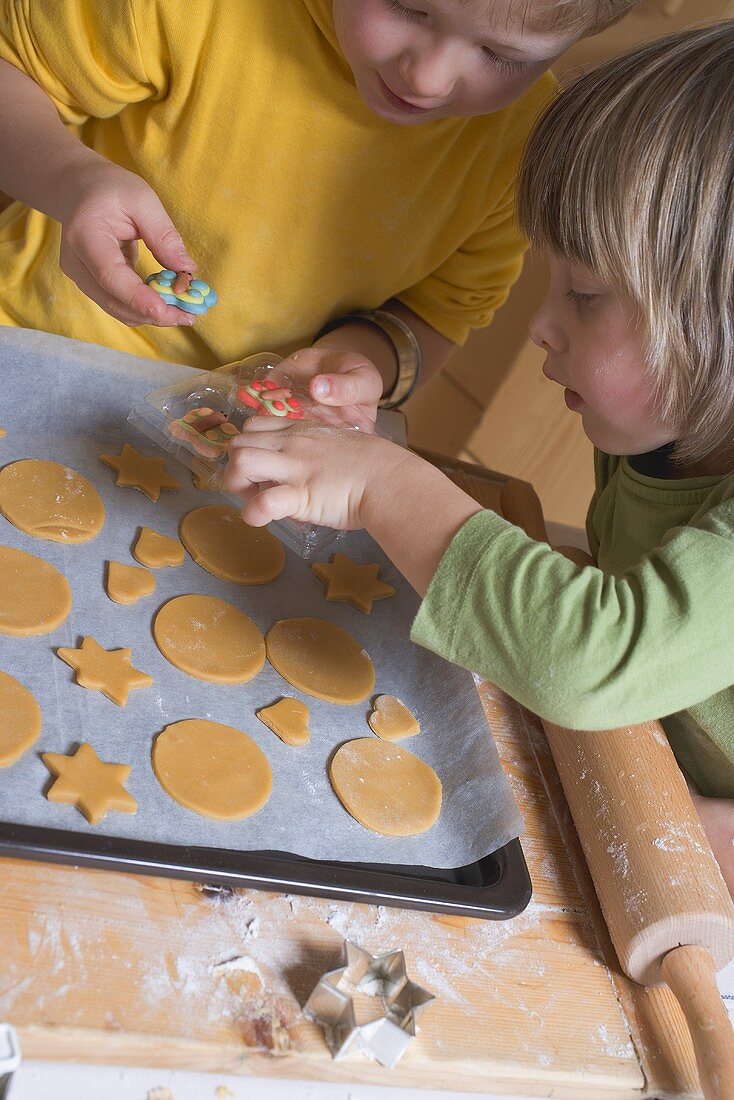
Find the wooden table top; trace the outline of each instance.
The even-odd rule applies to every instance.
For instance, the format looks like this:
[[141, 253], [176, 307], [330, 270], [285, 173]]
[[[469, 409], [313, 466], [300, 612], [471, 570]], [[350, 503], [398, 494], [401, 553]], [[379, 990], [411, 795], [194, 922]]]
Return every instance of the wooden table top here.
[[[450, 923], [432, 914], [254, 891], [209, 891], [191, 882], [0, 859], [0, 1018], [17, 1026], [25, 1057], [409, 1086], [575, 1098], [691, 1097], [698, 1089], [690, 1041], [678, 1005], [667, 990], [641, 990], [620, 973], [541, 728], [534, 718], [489, 684], [480, 690], [495, 741], [526, 824], [522, 843], [535, 890], [528, 909], [511, 921]], [[375, 953], [403, 947], [410, 977], [437, 995], [421, 1019], [420, 1033], [392, 1071], [359, 1057], [333, 1063], [319, 1027], [305, 1020], [300, 1009], [321, 974], [337, 963], [343, 937]], [[464, 468], [461, 484], [470, 485], [477, 473]]]

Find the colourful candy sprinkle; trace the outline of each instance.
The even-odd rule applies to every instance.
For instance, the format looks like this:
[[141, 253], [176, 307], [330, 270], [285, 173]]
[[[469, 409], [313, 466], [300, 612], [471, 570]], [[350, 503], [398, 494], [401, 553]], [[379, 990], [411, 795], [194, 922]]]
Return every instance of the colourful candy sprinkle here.
[[177, 278], [178, 273], [168, 269], [164, 269], [159, 272], [152, 274], [146, 279], [146, 283], [159, 294], [165, 302], [191, 314], [203, 315], [218, 302], [218, 297], [215, 291], [205, 282], [199, 279], [191, 279], [187, 290], [174, 292], [174, 283]]

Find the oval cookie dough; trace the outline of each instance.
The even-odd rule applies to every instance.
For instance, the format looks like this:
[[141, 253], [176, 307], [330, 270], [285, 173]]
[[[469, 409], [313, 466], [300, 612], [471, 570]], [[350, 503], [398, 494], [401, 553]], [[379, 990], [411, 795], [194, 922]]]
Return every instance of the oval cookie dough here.
[[12, 463], [0, 471], [0, 510], [7, 519], [22, 531], [34, 537], [67, 544], [79, 544], [94, 538], [102, 528], [105, 518], [105, 509], [100, 495], [91, 483], [75, 470], [52, 461], [29, 459]]
[[180, 538], [193, 560], [216, 577], [240, 584], [264, 584], [279, 575], [285, 564], [284, 549], [279, 540], [266, 529], [251, 527], [244, 522], [235, 508], [222, 505], [211, 505], [195, 509], [184, 517], [180, 526]]
[[346, 742], [334, 754], [328, 769], [332, 787], [345, 808], [358, 822], [375, 832], [389, 836], [411, 836], [427, 831], [439, 817], [442, 800], [442, 785], [434, 770], [411, 753], [392, 744], [370, 738], [364, 738]]
[[273, 666], [291, 685], [328, 702], [344, 704], [355, 704], [367, 698], [375, 686], [375, 671], [372, 662], [358, 641], [351, 635], [331, 622], [314, 618], [288, 618], [276, 622], [266, 635], [267, 656]]
[[261, 671], [265, 660], [265, 643], [260, 630], [248, 616], [225, 601], [215, 597], [203, 595], [183, 595], [172, 599], [160, 608], [153, 623], [154, 638], [162, 654], [176, 667], [190, 675], [209, 682], [226, 683], [245, 683]]
[[168, 795], [185, 808], [207, 817], [223, 820], [234, 820], [253, 815], [267, 803], [272, 787], [272, 772], [266, 756], [249, 736], [231, 727], [212, 721], [195, 719], [179, 721], [165, 728], [155, 740], [152, 755], [153, 769], [161, 785]]
[[0, 633], [22, 636], [38, 635], [51, 632], [64, 622], [70, 612], [72, 604], [72, 595], [69, 582], [53, 565], [36, 556], [8, 546], [0, 546]]
[[19, 682], [7, 673], [0, 671], [0, 767], [6, 767], [16, 762], [38, 739], [42, 726], [42, 717], [40, 708], [34, 696]]

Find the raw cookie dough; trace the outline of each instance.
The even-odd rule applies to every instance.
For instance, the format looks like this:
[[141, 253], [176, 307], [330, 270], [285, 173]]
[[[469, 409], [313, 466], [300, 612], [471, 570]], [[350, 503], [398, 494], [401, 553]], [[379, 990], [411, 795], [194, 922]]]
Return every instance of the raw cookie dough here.
[[375, 682], [375, 671], [371, 659], [354, 637], [333, 623], [324, 620], [304, 617], [284, 619], [276, 622], [266, 635], [267, 656], [273, 666], [291, 685], [328, 702], [350, 704], [361, 702], [372, 693]]
[[380, 740], [363, 738], [346, 742], [336, 751], [329, 764], [329, 775], [332, 787], [347, 811], [361, 824], [378, 833], [389, 836], [411, 836], [427, 831], [439, 817], [442, 799], [442, 785], [435, 771], [417, 757], [403, 749]]
[[90, 636], [84, 638], [80, 649], [61, 647], [57, 650], [58, 656], [76, 672], [76, 682], [82, 687], [99, 691], [112, 701], [121, 706], [125, 705], [130, 690], [148, 687], [153, 683], [153, 677], [132, 667], [131, 662], [132, 650], [128, 648], [106, 651]]
[[174, 567], [182, 564], [185, 557], [184, 548], [178, 540], [161, 534], [147, 527], [142, 527], [141, 532], [133, 548], [133, 556], [142, 564], [151, 568]]
[[257, 528], [246, 525], [235, 508], [222, 505], [210, 505], [193, 510], [184, 517], [180, 526], [180, 538], [194, 561], [216, 577], [240, 584], [263, 584], [277, 577], [286, 563], [282, 543], [265, 528]]
[[42, 559], [20, 550], [6, 546], [0, 546], [0, 633], [21, 636], [37, 635], [51, 632], [63, 623], [71, 610], [72, 596], [69, 582], [54, 566]]
[[266, 756], [254, 741], [244, 733], [229, 726], [208, 720], [193, 719], [180, 721], [166, 727], [156, 738], [152, 753], [153, 769], [158, 780], [168, 795], [185, 808], [204, 816], [221, 820], [237, 820], [254, 814], [267, 803], [272, 787], [272, 772]]
[[334, 553], [331, 563], [317, 562], [312, 564], [311, 568], [315, 575], [327, 585], [325, 596], [326, 600], [345, 602], [366, 613], [371, 613], [373, 601], [394, 596], [396, 588], [377, 579], [380, 566], [376, 564], [358, 564], [342, 553]]
[[310, 739], [309, 728], [310, 711], [306, 704], [299, 700], [291, 697], [284, 697], [276, 703], [268, 707], [259, 710], [255, 713], [259, 719], [286, 744], [293, 746], [302, 746], [308, 744]]
[[120, 455], [103, 454], [99, 455], [100, 461], [117, 472], [115, 485], [123, 487], [133, 487], [145, 494], [151, 501], [156, 502], [159, 498], [161, 490], [177, 490], [181, 484], [165, 471], [165, 459], [157, 457], [146, 457], [140, 454], [130, 445], [125, 443]]
[[153, 635], [160, 651], [176, 668], [199, 679], [219, 683], [243, 683], [252, 679], [263, 667], [265, 659], [265, 644], [260, 630], [248, 616], [225, 601], [213, 596], [191, 594], [175, 597], [161, 607], [153, 622]]
[[108, 597], [115, 602], [128, 605], [135, 603], [140, 599], [153, 593], [156, 587], [156, 578], [146, 569], [111, 561], [108, 564], [106, 589]]
[[368, 724], [376, 735], [387, 741], [395, 741], [414, 736], [420, 733], [420, 724], [413, 714], [397, 697], [390, 695], [381, 695], [375, 699], [374, 708], [368, 719]]
[[137, 802], [124, 787], [132, 768], [128, 765], [102, 762], [90, 744], [82, 743], [74, 754], [44, 753], [42, 759], [56, 779], [45, 795], [50, 802], [71, 803], [94, 825], [99, 823], [110, 810], [129, 813], [137, 812]]
[[102, 528], [105, 520], [105, 509], [100, 495], [91, 483], [77, 471], [52, 461], [28, 459], [11, 463], [0, 471], [0, 512], [20, 530], [34, 537], [67, 544], [79, 544], [94, 538]]
[[0, 767], [6, 767], [16, 762], [38, 739], [42, 726], [42, 717], [40, 708], [34, 696], [19, 682], [7, 673], [0, 671]]

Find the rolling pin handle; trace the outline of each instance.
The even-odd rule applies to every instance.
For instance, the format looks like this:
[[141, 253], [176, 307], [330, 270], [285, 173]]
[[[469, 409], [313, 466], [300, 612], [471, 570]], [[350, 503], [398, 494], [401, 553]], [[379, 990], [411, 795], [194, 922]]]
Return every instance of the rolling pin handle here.
[[728, 1013], [717, 987], [715, 967], [710, 953], [701, 946], [680, 946], [668, 952], [662, 959], [661, 968], [663, 977], [681, 1005], [691, 1034], [700, 1080], [705, 1100], [734, 1100], [734, 1035]]

